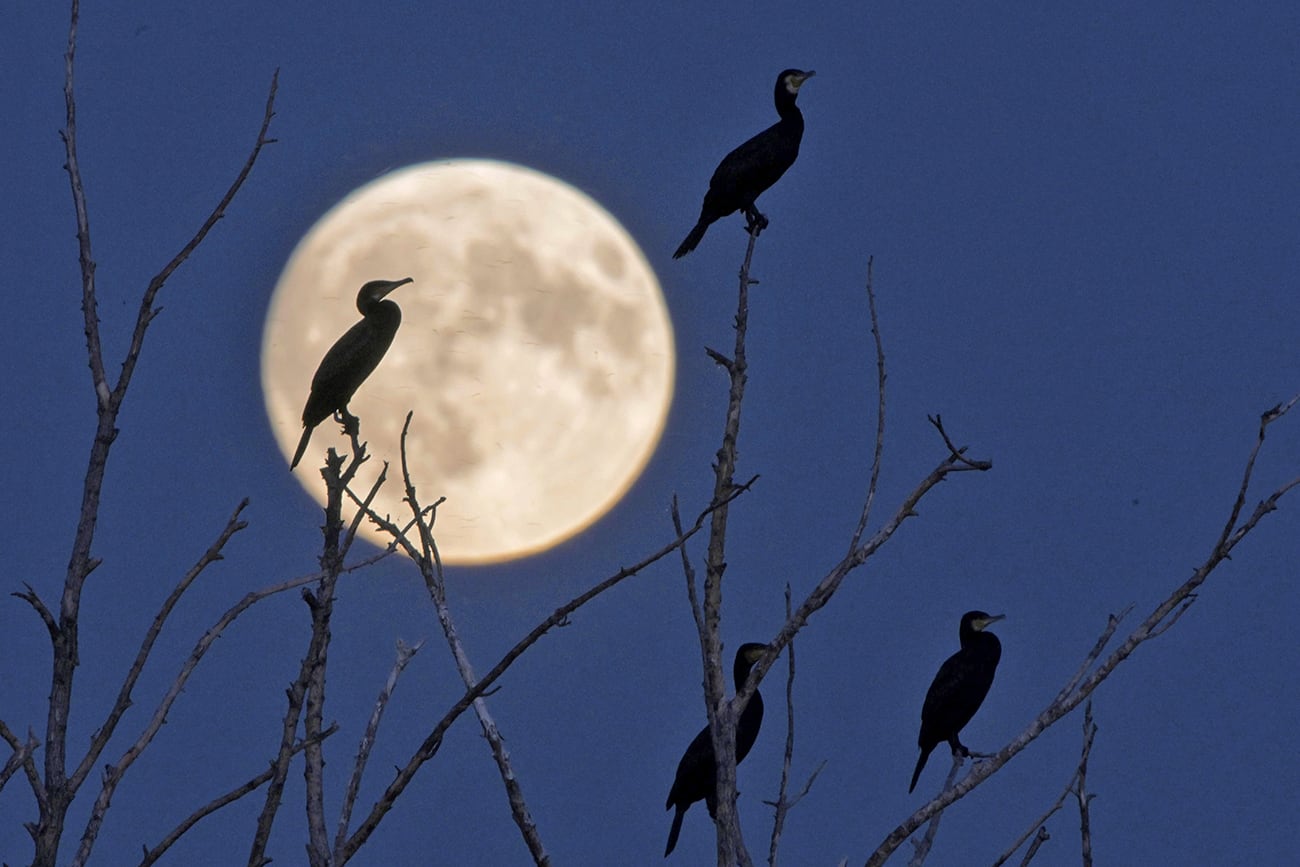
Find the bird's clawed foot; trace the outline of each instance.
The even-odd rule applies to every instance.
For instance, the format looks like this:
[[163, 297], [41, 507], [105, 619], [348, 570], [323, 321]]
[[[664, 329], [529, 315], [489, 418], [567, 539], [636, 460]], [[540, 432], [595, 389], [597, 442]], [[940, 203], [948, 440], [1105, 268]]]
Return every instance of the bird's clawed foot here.
[[744, 211], [747, 222], [747, 232], [756, 238], [768, 225], [768, 219], [754, 208], [752, 206], [745, 209]]
[[346, 407], [337, 411], [334, 416], [335, 420], [341, 424], [344, 433], [350, 437], [355, 437], [359, 435], [359, 418], [351, 414]]

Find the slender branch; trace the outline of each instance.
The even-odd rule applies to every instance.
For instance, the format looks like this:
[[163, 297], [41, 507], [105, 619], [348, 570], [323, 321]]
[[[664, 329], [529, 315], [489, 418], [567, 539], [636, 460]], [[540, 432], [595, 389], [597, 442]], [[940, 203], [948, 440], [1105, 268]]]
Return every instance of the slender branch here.
[[0, 736], [6, 741], [13, 751], [0, 773], [0, 792], [4, 787], [10, 778], [19, 768], [23, 769], [39, 801], [43, 796], [43, 788], [36, 772], [33, 753], [41, 744], [29, 728], [27, 741], [20, 741], [4, 721], [0, 721]]
[[[474, 687], [476, 680], [472, 665], [457, 632], [446, 597], [444, 576], [440, 556], [432, 530], [437, 507], [444, 501], [440, 498], [427, 512], [420, 505], [409, 471], [407, 455], [407, 438], [413, 413], [408, 411], [400, 438], [400, 448], [405, 497], [420, 535], [420, 546], [418, 551], [406, 536], [395, 536], [395, 540], [418, 566], [435, 609], [458, 672], [466, 687]], [[481, 696], [474, 700], [473, 707], [484, 735], [487, 740], [507, 794], [512, 816], [536, 865], [546, 867], [550, 862], [495, 721], [488, 710], [485, 699]]]
[[[71, 717], [74, 676], [78, 663], [80, 601], [86, 579], [100, 563], [90, 554], [98, 521], [102, 489], [111, 447], [117, 436], [116, 419], [142, 351], [146, 327], [156, 313], [152, 305], [166, 278], [200, 243], [242, 185], [266, 140], [275, 89], [274, 79], [259, 137], [244, 167], [205, 226], [163, 272], [153, 278], [143, 294], [141, 307], [115, 389], [109, 391], [98, 319], [94, 261], [85, 188], [79, 165], [75, 87], [75, 58], [79, 20], [79, 0], [72, 0], [64, 71], [65, 127], [61, 134], [75, 215], [82, 296], [83, 327], [97, 410], [97, 421], [84, 480], [78, 519], [60, 602], [57, 630], [51, 633], [53, 658], [45, 738], [44, 771], [46, 795], [32, 833], [35, 842], [34, 865], [55, 864], [69, 807], [90, 766], [78, 769], [70, 780], [66, 775], [68, 722]], [[98, 826], [93, 813], [88, 836], [83, 835], [82, 848], [87, 849]], [[79, 852], [75, 864], [85, 859]]]
[[1034, 820], [1022, 835], [1013, 842], [993, 863], [992, 867], [1002, 867], [1027, 840], [1037, 831], [1043, 837], [1039, 844], [1047, 839], [1045, 825], [1048, 819], [1062, 808], [1067, 797], [1075, 791], [1088, 760], [1096, 730], [1091, 714], [1091, 699], [1085, 707], [1084, 734], [1080, 761], [1057, 800], [1041, 815]]
[[341, 506], [346, 483], [369, 457], [354, 438], [353, 454], [345, 469], [344, 460], [332, 448], [327, 451], [326, 466], [322, 472], [327, 487], [326, 521], [323, 528], [324, 542], [316, 595], [304, 589], [303, 596], [312, 612], [312, 630], [307, 652], [301, 662], [298, 675], [286, 692], [288, 702], [282, 724], [279, 747], [264, 802], [255, 830], [248, 861], [249, 867], [261, 867], [270, 860], [265, 853], [274, 821], [279, 809], [296, 738], [297, 727], [310, 691], [312, 704], [304, 728], [306, 745], [304, 774], [308, 791], [306, 802], [309, 824], [308, 856], [312, 864], [325, 863], [330, 856], [328, 840], [324, 825], [322, 772], [323, 764], [319, 738], [312, 739], [321, 730], [324, 696], [324, 669], [329, 637], [329, 618], [338, 577], [348, 571], [342, 564], [339, 541], [342, 533]]
[[867, 525], [877, 490], [882, 460], [886, 413], [886, 371], [882, 337], [879, 326], [873, 282], [873, 257], [869, 256], [867, 266], [866, 292], [871, 323], [871, 330], [876, 352], [877, 384], [878, 395], [875, 443], [868, 491], [859, 520], [851, 539], [849, 547], [849, 555], [857, 548]]
[[[776, 865], [780, 838], [789, 806], [787, 800], [788, 782], [794, 747], [795, 719], [793, 699], [793, 685], [796, 671], [795, 644], [791, 641], [787, 649], [787, 659], [788, 665], [785, 694], [787, 727], [778, 794], [775, 802], [769, 802], [774, 808], [775, 812], [769, 847], [768, 864], [772, 867]], [[792, 614], [791, 587], [787, 581], [784, 592], [786, 618]]]
[[[68, 782], [68, 790], [75, 794], [106, 747], [124, 713], [131, 705], [131, 693], [141, 674], [167, 618], [183, 595], [208, 565], [223, 558], [222, 551], [233, 535], [248, 526], [239, 517], [248, 504], [246, 497], [235, 509], [219, 536], [178, 582], [156, 615], [126, 676], [113, 707], [104, 723], [93, 735], [87, 752]], [[82, 834], [72, 866], [79, 867], [87, 862], [116, 788], [129, 768], [150, 743], [165, 720], [165, 710], [155, 716], [144, 732], [115, 763], [104, 768], [101, 787]], [[180, 693], [176, 688], [167, 697], [172, 700]], [[169, 708], [171, 700], [164, 699]]]
[[[943, 813], [937, 811], [930, 820], [924, 834], [920, 839], [913, 841], [914, 851], [909, 863], [909, 867], [921, 867], [929, 853], [935, 840]], [[952, 763], [944, 784], [945, 790], [953, 785], [964, 763], [963, 756], [953, 753], [952, 758]]]
[[[1089, 676], [1072, 678], [1073, 689], [1063, 689], [1026, 729], [987, 761], [977, 763], [966, 777], [919, 809], [890, 833], [866, 862], [869, 867], [880, 865], [926, 820], [967, 794], [1018, 754], [1047, 729], [1088, 699], [1099, 685], [1144, 642], [1163, 633], [1182, 613], [1197, 589], [1266, 515], [1276, 510], [1282, 497], [1300, 485], [1300, 477], [1296, 477], [1275, 488], [1244, 521], [1240, 521], [1242, 495], [1238, 494], [1233, 506], [1227, 533], [1221, 534], [1206, 559], [1189, 578], [1171, 592]], [[1268, 426], [1282, 417], [1300, 400], [1299, 395], [1287, 403], [1273, 408], [1261, 416], [1257, 437], [1243, 471], [1243, 488], [1248, 488], [1256, 458], [1263, 444]], [[1117, 618], [1113, 616], [1094, 649], [1105, 644], [1109, 632], [1113, 632]]]
[[28, 602], [42, 620], [52, 641], [57, 641], [59, 637], [59, 627], [52, 614], [39, 597], [34, 588], [28, 583], [24, 582], [25, 591], [20, 592], [14, 591], [10, 595]]
[[[140, 867], [147, 867], [157, 862], [173, 844], [200, 820], [252, 792], [272, 778], [275, 769], [273, 761], [266, 770], [196, 810], [169, 832], [160, 843], [151, 849], [146, 846]], [[333, 734], [339, 729], [335, 724], [318, 734], [317, 740], [321, 740]], [[307, 740], [296, 742], [291, 751], [295, 755], [309, 745]]]
[[157, 295], [171, 274], [187, 260], [221, 219], [249, 176], [263, 148], [277, 141], [267, 136], [274, 113], [274, 106], [278, 85], [278, 67], [273, 74], [265, 104], [264, 113], [254, 144], [241, 168], [223, 196], [193, 236], [150, 281], [142, 297], [130, 343], [130, 347], [113, 394], [113, 405], [120, 405], [129, 384], [140, 355], [148, 326], [160, 311], [153, 306]]
[[406, 666], [423, 645], [423, 640], [410, 646], [399, 640], [397, 644], [397, 656], [393, 667], [379, 695], [359, 745], [353, 771], [350, 777], [341, 809], [334, 845], [334, 856], [336, 860], [347, 838], [347, 831], [358, 794], [361, 780], [385, 710], [397, 684], [398, 679]]
[[1021, 862], [1021, 867], [1027, 867], [1035, 856], [1043, 844], [1050, 839], [1050, 835], [1045, 826], [1038, 828], [1033, 841], [1027, 850], [1025, 855]]
[[[749, 866], [750, 857], [744, 846], [736, 807], [735, 726], [745, 704], [726, 701], [721, 635], [722, 579], [726, 567], [725, 550], [729, 509], [723, 507], [713, 512], [706, 551], [702, 621], [696, 619], [703, 674], [703, 695], [714, 754], [716, 779], [714, 820], [716, 830], [717, 862], [720, 867]], [[716, 454], [713, 501], [720, 501], [733, 488], [741, 414], [747, 377], [746, 341], [749, 287], [755, 283], [750, 277], [750, 268], [758, 232], [751, 227], [745, 256], [738, 274], [738, 294], [734, 324], [735, 340], [732, 358], [728, 359], [713, 351], [708, 352], [728, 373], [730, 381], [722, 441]]]
[[[986, 470], [992, 467], [990, 461], [973, 461], [964, 457], [965, 449], [950, 449], [950, 454], [941, 462], [906, 496], [901, 504], [881, 528], [833, 567], [817, 584], [769, 643], [768, 649], [752, 668], [746, 684], [737, 694], [733, 702], [747, 701], [769, 670], [776, 657], [806, 624], [811, 616], [827, 604], [850, 573], [876, 553], [907, 520], [917, 516], [916, 506], [929, 492], [953, 473], [974, 468]], [[942, 432], [947, 443], [947, 434]]]
[[[156, 615], [126, 676], [113, 707], [105, 721], [92, 737], [90, 746], [69, 783], [74, 790], [78, 788], [102, 753], [124, 713], [132, 704], [131, 693], [142, 672], [163, 625], [178, 601], [208, 565], [224, 558], [222, 551], [234, 534], [246, 528], [248, 524], [239, 517], [250, 502], [246, 497], [237, 506], [218, 537], [179, 581]], [[125, 768], [119, 763], [118, 769], [123, 772]]]
[[[788, 666], [786, 686], [787, 730], [780, 783], [776, 801], [764, 801], [775, 809], [768, 859], [769, 867], [775, 867], [780, 839], [787, 814], [809, 791], [827, 762], [823, 761], [812, 773], [799, 793], [792, 798], [788, 796], [788, 782], [794, 747], [795, 719], [793, 697], [793, 686], [796, 672], [794, 641], [787, 646]], [[785, 589], [786, 617], [791, 615], [791, 588], [788, 582]]]
[[1090, 698], [1085, 707], [1083, 726], [1083, 739], [1084, 743], [1076, 777], [1077, 782], [1074, 790], [1080, 813], [1081, 853], [1081, 867], [1093, 867], [1092, 852], [1090, 820], [1090, 802], [1094, 796], [1086, 792], [1086, 779], [1088, 759], [1097, 730], [1092, 714], [1092, 703]]
[[[341, 852], [336, 852], [336, 864], [341, 865], [351, 858], [373, 833], [421, 767], [437, 753], [447, 730], [471, 705], [476, 698], [486, 693], [518, 658], [552, 629], [568, 623], [571, 615], [591, 600], [680, 548], [703, 528], [705, 520], [718, 508], [731, 502], [749, 489], [747, 484], [730, 491], [722, 502], [712, 503], [700, 513], [690, 528], [662, 547], [633, 565], [623, 568], [558, 608], [517, 643], [445, 713], [372, 807], [369, 813], [348, 839]], [[375, 513], [372, 509], [366, 509], [367, 515], [377, 526], [391, 534], [396, 525]]]

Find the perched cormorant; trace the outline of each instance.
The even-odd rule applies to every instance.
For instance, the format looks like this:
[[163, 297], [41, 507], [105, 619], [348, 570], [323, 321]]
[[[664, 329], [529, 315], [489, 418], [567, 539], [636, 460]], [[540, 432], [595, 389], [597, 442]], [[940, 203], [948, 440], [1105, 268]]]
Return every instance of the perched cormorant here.
[[780, 120], [730, 152], [720, 163], [712, 176], [697, 223], [674, 253], [673, 258], [680, 258], [695, 249], [710, 224], [739, 210], [744, 211], [750, 231], [760, 231], [767, 226], [767, 220], [755, 207], [756, 198], [775, 183], [794, 162], [797, 157], [804, 128], [803, 116], [796, 104], [797, 93], [802, 84], [816, 73], [787, 68], [778, 75], [774, 90], [774, 101]]
[[364, 317], [335, 342], [323, 358], [312, 380], [311, 390], [302, 415], [304, 429], [291, 464], [291, 470], [298, 464], [306, 450], [314, 427], [336, 412], [349, 416], [347, 406], [357, 389], [376, 368], [391, 344], [401, 321], [401, 310], [395, 302], [383, 299], [395, 288], [414, 281], [409, 277], [395, 281], [378, 280], [367, 282], [358, 292], [356, 306]]
[[1006, 615], [989, 615], [981, 611], [969, 611], [962, 616], [959, 630], [961, 649], [943, 663], [930, 686], [923, 704], [918, 742], [920, 753], [909, 788], [909, 793], [913, 791], [930, 753], [940, 742], [947, 741], [954, 755], [969, 756], [970, 752], [959, 740], [959, 733], [978, 710], [990, 689], [1001, 653], [1001, 644], [994, 634], [984, 631], [991, 623], [1003, 619]]
[[[690, 743], [679, 763], [674, 782], [667, 797], [666, 809], [676, 808], [664, 855], [668, 856], [676, 845], [685, 813], [692, 803], [704, 799], [711, 817], [716, 815], [716, 765], [710, 731], [707, 725]], [[739, 718], [736, 728], [736, 758], [737, 764], [745, 758], [755, 742], [763, 718], [763, 702], [760, 693], [756, 690]], [[745, 643], [737, 651], [733, 668], [734, 687], [738, 692], [743, 686], [753, 665], [767, 649], [767, 645], [759, 643]]]

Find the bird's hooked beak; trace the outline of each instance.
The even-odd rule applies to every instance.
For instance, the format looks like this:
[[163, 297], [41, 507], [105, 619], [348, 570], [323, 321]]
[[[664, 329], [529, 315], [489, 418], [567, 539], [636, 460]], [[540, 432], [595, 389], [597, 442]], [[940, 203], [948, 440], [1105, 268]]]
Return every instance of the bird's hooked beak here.
[[377, 293], [376, 298], [381, 299], [398, 287], [413, 282], [413, 278], [408, 277], [395, 281], [386, 281], [381, 291]]
[[1005, 619], [1006, 614], [999, 614], [997, 615], [990, 615], [986, 617], [977, 619], [972, 622], [972, 628], [977, 631], [981, 631], [993, 623]]
[[817, 74], [812, 69], [798, 74], [790, 76], [787, 81], [787, 87], [791, 93], [797, 93], [801, 86], [810, 78]]

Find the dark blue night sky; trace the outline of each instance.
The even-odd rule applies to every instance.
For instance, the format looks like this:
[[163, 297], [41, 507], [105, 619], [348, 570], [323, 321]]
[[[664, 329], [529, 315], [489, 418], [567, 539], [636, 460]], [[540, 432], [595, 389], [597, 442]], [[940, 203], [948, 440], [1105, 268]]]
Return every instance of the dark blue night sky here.
[[[727, 385], [703, 347], [728, 347], [745, 236], [738, 215], [713, 225], [697, 252], [673, 262], [719, 158], [772, 121], [771, 82], [783, 67], [817, 69], [798, 99], [808, 124], [799, 161], [759, 203], [772, 222], [756, 246], [739, 477], [762, 477], [732, 508], [724, 621], [726, 651], [779, 629], [786, 581], [803, 594], [843, 555], [866, 489], [876, 419], [875, 360], [863, 282], [871, 255], [888, 369], [887, 433], [875, 521], [881, 521], [947, 452], [925, 417], [940, 412], [952, 437], [994, 468], [949, 479], [798, 639], [796, 779], [827, 765], [785, 826], [782, 864], [858, 864], [939, 786], [948, 762], [942, 746], [909, 797], [921, 700], [969, 608], [1001, 613], [1002, 663], [988, 699], [961, 739], [990, 752], [1021, 732], [1072, 674], [1112, 614], [1135, 605], [1121, 636], [1205, 559], [1225, 523], [1263, 411], [1300, 391], [1299, 8], [1293, 3], [914, 4], [435, 4], [245, 3], [84, 5], [77, 68], [81, 165], [89, 203], [106, 352], [115, 377], [144, 284], [198, 228], [252, 146], [273, 72], [281, 69], [272, 145], [213, 235], [168, 283], [119, 426], [86, 595], [71, 747], [77, 755], [108, 708], [158, 604], [246, 496], [250, 524], [174, 613], [107, 762], [133, 740], [194, 641], [245, 592], [317, 569], [321, 512], [287, 470], [262, 409], [258, 354], [269, 294], [300, 236], [346, 193], [396, 167], [444, 157], [485, 157], [527, 165], [577, 186], [614, 214], [642, 246], [667, 295], [679, 355], [675, 400], [662, 442], [644, 475], [614, 511], [578, 537], [527, 561], [450, 571], [450, 603], [480, 671], [563, 601], [672, 539], [671, 497], [692, 517], [708, 501]], [[1280, 864], [1294, 857], [1296, 695], [1299, 507], [1292, 494], [1211, 578], [1174, 629], [1140, 648], [1095, 695], [1092, 832], [1099, 864]], [[704, 720], [697, 642], [679, 563], [671, 557], [592, 604], [521, 659], [489, 701], [555, 864], [658, 864], [671, 817], [662, 807], [680, 752]], [[6, 73], [1, 252], [9, 306], [0, 331], [5, 373], [4, 593], [30, 585], [51, 605], [61, 592], [95, 417], [81, 322], [75, 227], [60, 138], [67, 9], [31, 2], [10, 13], [0, 43]], [[258, 605], [225, 633], [116, 794], [91, 864], [128, 864], [198, 805], [265, 768], [310, 627], [305, 604], [292, 592]], [[397, 640], [431, 639], [398, 685], [361, 798], [370, 801], [461, 691], [416, 570], [396, 557], [339, 585], [326, 717], [342, 727], [326, 749], [332, 812]], [[476, 723], [464, 717], [354, 864], [528, 864]], [[946, 814], [930, 864], [988, 864], [1055, 799], [1077, 764], [1082, 719], [1070, 716]], [[44, 729], [50, 651], [44, 627], [25, 603], [0, 600], [0, 717], [18, 732]], [[746, 842], [764, 854], [784, 741], [783, 660], [764, 685], [769, 721], [738, 775]], [[173, 850], [169, 864], [243, 863], [260, 795], [204, 821]], [[1300, 472], [1300, 414], [1271, 428], [1247, 507]], [[0, 792], [0, 860], [26, 864], [35, 805], [21, 773]], [[270, 851], [277, 864], [303, 863], [302, 773], [294, 767]], [[1067, 803], [1035, 865], [1078, 864], [1077, 814]], [[670, 864], [710, 863], [713, 828], [696, 805]], [[73, 808], [62, 858], [70, 858], [97, 788], [92, 779]]]

